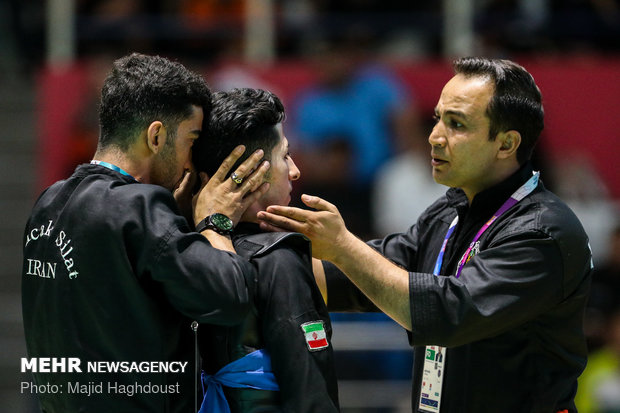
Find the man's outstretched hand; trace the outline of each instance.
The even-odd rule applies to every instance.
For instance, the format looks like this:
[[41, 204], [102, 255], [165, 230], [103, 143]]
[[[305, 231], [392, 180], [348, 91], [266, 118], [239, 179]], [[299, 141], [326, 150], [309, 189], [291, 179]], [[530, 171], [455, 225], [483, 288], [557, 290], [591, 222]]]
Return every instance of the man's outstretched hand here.
[[[261, 228], [265, 230], [286, 230], [302, 233], [312, 241], [312, 257], [332, 262], [372, 301], [383, 311], [404, 327], [411, 330], [411, 317], [409, 303], [409, 276], [407, 270], [400, 268], [373, 249], [346, 229], [345, 224], [337, 208], [332, 204], [316, 196], [302, 195], [302, 202], [315, 210], [308, 210], [299, 208], [273, 205], [258, 213]], [[325, 273], [318, 274], [315, 267], [315, 276], [325, 298], [326, 296]], [[316, 262], [312, 265], [321, 265]]]
[[343, 219], [336, 206], [318, 197], [303, 194], [301, 198], [303, 203], [314, 210], [309, 210], [293, 207], [273, 205], [268, 207], [266, 211], [259, 212], [258, 217], [262, 229], [270, 231], [280, 231], [284, 230], [302, 233], [312, 241], [312, 252], [314, 257], [325, 260], [334, 261], [353, 236], [347, 229]]

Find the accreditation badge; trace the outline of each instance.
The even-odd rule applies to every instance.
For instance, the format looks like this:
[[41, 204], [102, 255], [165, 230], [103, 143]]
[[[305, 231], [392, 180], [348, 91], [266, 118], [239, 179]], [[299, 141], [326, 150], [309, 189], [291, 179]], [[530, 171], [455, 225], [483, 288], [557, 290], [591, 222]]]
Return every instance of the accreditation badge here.
[[446, 348], [439, 346], [427, 346], [425, 354], [419, 404], [418, 409], [423, 412], [436, 413], [440, 411], [440, 405], [446, 355]]

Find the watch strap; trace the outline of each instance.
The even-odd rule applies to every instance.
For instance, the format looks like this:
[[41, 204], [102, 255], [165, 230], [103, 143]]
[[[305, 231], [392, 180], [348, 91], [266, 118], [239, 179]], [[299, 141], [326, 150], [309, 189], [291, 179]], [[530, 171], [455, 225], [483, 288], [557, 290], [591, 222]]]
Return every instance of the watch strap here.
[[233, 231], [232, 229], [223, 229], [218, 227], [211, 221], [212, 215], [209, 215], [199, 222], [196, 226], [196, 231], [200, 233], [206, 230], [206, 229], [210, 229], [222, 235], [231, 235]]
[[207, 224], [208, 226], [207, 219], [208, 218], [205, 218], [199, 222], [196, 226], [196, 231], [200, 233], [207, 229]]

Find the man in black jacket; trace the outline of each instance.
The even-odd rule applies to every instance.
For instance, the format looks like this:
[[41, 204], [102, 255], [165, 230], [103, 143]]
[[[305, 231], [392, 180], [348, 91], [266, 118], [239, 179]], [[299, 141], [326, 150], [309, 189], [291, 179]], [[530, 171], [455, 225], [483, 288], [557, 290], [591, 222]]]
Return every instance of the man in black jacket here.
[[347, 230], [336, 206], [316, 197], [302, 195], [303, 202], [317, 211], [275, 206], [258, 214], [265, 227], [277, 226], [306, 234], [312, 241], [314, 256], [325, 259], [324, 272], [317, 277], [326, 277], [329, 310], [366, 310], [378, 307], [408, 330], [414, 349], [412, 408], [416, 412], [576, 412], [574, 400], [578, 377], [584, 368], [587, 355], [582, 320], [591, 278], [591, 255], [586, 234], [577, 218], [563, 202], [546, 190], [528, 160], [543, 127], [542, 96], [531, 75], [523, 67], [506, 60], [463, 58], [454, 62], [455, 76], [445, 85], [435, 110], [436, 123], [429, 137], [433, 178], [440, 183], [451, 187], [445, 196], [434, 202], [410, 229], [365, 244]]
[[219, 224], [235, 224], [246, 207], [263, 194], [266, 186], [260, 186], [268, 164], [261, 164], [253, 175], [248, 174], [263, 156], [259, 151], [233, 171], [246, 179], [240, 186], [225, 177], [242, 151], [238, 147], [196, 196], [192, 224], [181, 215], [171, 191], [188, 192], [192, 184], [190, 149], [201, 133], [203, 117], [210, 109], [210, 92], [203, 78], [166, 58], [134, 54], [116, 61], [102, 88], [100, 112], [100, 138], [92, 163], [79, 166], [72, 176], [49, 187], [38, 199], [25, 228], [22, 282], [23, 319], [29, 359], [22, 360], [22, 370], [33, 371], [34, 381], [24, 390], [38, 394], [42, 410], [49, 413], [92, 412], [189, 412], [193, 407], [196, 387], [191, 327], [191, 320], [229, 326], [244, 320], [252, 305], [256, 274], [249, 262], [234, 254], [231, 240], [208, 226], [200, 233], [193, 230], [194, 223], [218, 213]]
[[[331, 340], [331, 324], [327, 309], [313, 276], [309, 240], [300, 234], [288, 233], [263, 233], [258, 226], [257, 213], [270, 205], [289, 205], [292, 183], [301, 175], [289, 152], [288, 142], [283, 132], [284, 108], [278, 97], [270, 92], [253, 89], [235, 89], [229, 92], [219, 92], [213, 94], [213, 108], [207, 123], [207, 133], [210, 138], [198, 144], [193, 153], [196, 169], [211, 174], [235, 145], [244, 145], [249, 149], [263, 148], [271, 166], [265, 177], [270, 186], [268, 191], [244, 212], [237, 227], [231, 231], [235, 248], [239, 254], [249, 258], [257, 270], [258, 278], [255, 300], [256, 308], [239, 326], [218, 326], [203, 324], [199, 326], [199, 343], [205, 375], [203, 382], [208, 389], [201, 412], [221, 411], [214, 409], [216, 401], [213, 395], [224, 382], [223, 392], [233, 413], [265, 412], [326, 413], [338, 411], [338, 393]], [[232, 386], [227, 375], [231, 371], [260, 370], [268, 372], [254, 388]], [[245, 383], [257, 374], [253, 373], [238, 380]]]

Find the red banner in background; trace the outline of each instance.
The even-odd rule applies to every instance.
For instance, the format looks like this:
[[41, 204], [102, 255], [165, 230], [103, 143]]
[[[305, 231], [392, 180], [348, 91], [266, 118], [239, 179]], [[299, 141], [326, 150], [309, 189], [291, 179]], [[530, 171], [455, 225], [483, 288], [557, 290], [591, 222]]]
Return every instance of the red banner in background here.
[[81, 64], [56, 70], [44, 70], [38, 78], [37, 108], [38, 154], [38, 177], [39, 189], [46, 187], [57, 180], [67, 177], [67, 169], [71, 168], [70, 162], [73, 157], [71, 143], [71, 128], [79, 114], [79, 110], [85, 102], [85, 95], [87, 70]]
[[[546, 116], [546, 125], [544, 133], [546, 156], [552, 161], [578, 160], [588, 162], [601, 177], [615, 199], [620, 199], [620, 173], [616, 163], [620, 148], [620, 118], [618, 108], [620, 104], [620, 59], [606, 58], [559, 58], [535, 60], [518, 60], [533, 75], [543, 94]], [[92, 82], [92, 66], [79, 64], [62, 71], [44, 71], [39, 78], [39, 177], [40, 189], [65, 176], [81, 161], [87, 161], [96, 144], [96, 117], [90, 122], [91, 132], [84, 131], [88, 124], [84, 110], [87, 105], [96, 112], [96, 100], [91, 98], [98, 93]], [[286, 105], [290, 104], [299, 92], [313, 83], [315, 76], [309, 64], [294, 60], [267, 67], [250, 67], [237, 64], [205, 69], [209, 84], [227, 85], [240, 82], [250, 87], [267, 87], [278, 93]], [[442, 61], [427, 61], [414, 63], [399, 63], [393, 67], [410, 88], [423, 114], [431, 114], [443, 86], [453, 74], [449, 63]]]

